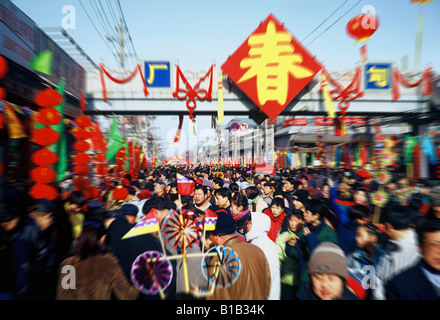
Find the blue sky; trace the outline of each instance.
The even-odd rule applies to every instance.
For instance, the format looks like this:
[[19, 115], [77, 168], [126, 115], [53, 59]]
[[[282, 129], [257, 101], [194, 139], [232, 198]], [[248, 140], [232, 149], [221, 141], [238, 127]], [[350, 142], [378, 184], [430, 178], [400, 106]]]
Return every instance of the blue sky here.
[[[350, 19], [360, 13], [366, 4], [373, 6], [380, 21], [378, 30], [367, 43], [369, 58], [373, 60], [387, 60], [396, 61], [399, 66], [402, 56], [409, 55], [409, 66], [412, 67], [414, 62], [414, 48], [418, 15], [426, 13], [423, 42], [422, 69], [431, 64], [438, 74], [440, 69], [440, 48], [438, 33], [440, 29], [440, 0], [436, 0], [427, 6], [416, 6], [408, 0], [362, 0], [355, 6], [358, 0], [226, 0], [218, 1], [196, 0], [163, 0], [159, 1], [121, 0], [121, 4], [136, 51], [141, 59], [163, 59], [177, 61], [181, 67], [187, 69], [208, 69], [213, 61], [220, 66], [257, 27], [270, 13], [274, 14], [297, 39], [302, 40], [337, 8], [343, 4], [340, 10], [336, 13], [313, 34], [302, 43], [307, 44], [354, 6], [351, 10], [321, 36], [309, 45], [308, 49], [330, 70], [352, 69], [359, 60], [359, 49], [362, 44], [355, 44], [353, 39], [346, 34], [345, 27]], [[84, 11], [79, 0], [13, 0], [14, 3], [41, 27], [61, 27], [64, 15], [61, 11], [64, 5], [72, 5], [76, 10], [76, 29], [67, 31], [96, 63], [102, 62], [111, 67], [117, 67], [117, 62], [94, 28]], [[168, 121], [173, 131], [177, 126], [177, 116]], [[90, 10], [90, 1], [83, 0], [84, 6]], [[110, 0], [101, 0], [103, 5]], [[208, 128], [211, 121], [206, 120]], [[92, 10], [89, 15], [95, 16]], [[189, 126], [184, 125], [184, 131]]]

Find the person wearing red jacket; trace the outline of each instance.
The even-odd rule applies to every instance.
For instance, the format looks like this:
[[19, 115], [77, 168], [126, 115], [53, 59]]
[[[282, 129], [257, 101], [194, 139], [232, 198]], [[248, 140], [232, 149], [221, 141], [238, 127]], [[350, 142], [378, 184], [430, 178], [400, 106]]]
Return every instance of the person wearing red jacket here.
[[264, 210], [263, 213], [270, 217], [271, 222], [271, 226], [269, 231], [267, 235], [273, 242], [275, 242], [284, 219], [286, 215], [285, 211], [284, 213], [285, 208], [284, 203], [284, 199], [278, 198], [274, 198], [271, 203], [270, 207]]

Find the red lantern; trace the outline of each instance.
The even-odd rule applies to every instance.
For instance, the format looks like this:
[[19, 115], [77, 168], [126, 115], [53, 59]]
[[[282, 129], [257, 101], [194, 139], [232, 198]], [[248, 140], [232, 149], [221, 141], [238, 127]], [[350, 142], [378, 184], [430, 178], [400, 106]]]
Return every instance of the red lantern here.
[[86, 176], [90, 173], [91, 169], [87, 166], [83, 165], [76, 165], [75, 167], [74, 165], [73, 171], [76, 175], [85, 176]]
[[90, 156], [85, 153], [79, 153], [74, 156], [73, 162], [78, 165], [85, 165], [89, 163], [90, 161]]
[[46, 199], [50, 201], [51, 201], [55, 200], [58, 196], [58, 192], [53, 186], [45, 184], [44, 184], [39, 183], [35, 184], [31, 187], [29, 192], [30, 196], [34, 199]]
[[45, 184], [53, 182], [56, 178], [56, 173], [52, 168], [46, 167], [39, 167], [32, 169], [30, 172], [30, 176], [32, 180], [36, 182]]
[[7, 74], [9, 69], [8, 66], [7, 60], [2, 56], [0, 56], [0, 78], [2, 78]]
[[39, 150], [32, 154], [31, 158], [32, 162], [38, 166], [45, 167], [47, 167], [53, 165], [58, 162], [58, 155], [46, 148], [44, 148]]
[[50, 107], [51, 108], [45, 108], [39, 111], [36, 121], [37, 123], [45, 125], [54, 125], [58, 124], [61, 120], [61, 115], [59, 111], [54, 108]]
[[75, 119], [75, 123], [78, 127], [83, 128], [89, 127], [92, 126], [92, 122], [89, 117], [85, 115], [81, 115]]
[[364, 42], [368, 41], [370, 37], [374, 34], [379, 26], [379, 21], [378, 17], [374, 14], [365, 14], [365, 13], [356, 16], [349, 21], [346, 26], [346, 31], [348, 35], [356, 40], [356, 43], [360, 41]]
[[4, 117], [2, 113], [0, 113], [0, 130], [4, 128], [5, 120], [4, 122]]
[[47, 88], [38, 92], [35, 96], [34, 100], [36, 104], [42, 107], [53, 107], [59, 105], [62, 101], [62, 95], [55, 90], [51, 88]]
[[82, 177], [78, 177], [74, 179], [72, 183], [74, 186], [82, 190], [82, 189], [86, 189], [90, 184], [90, 181], [87, 179]]
[[77, 129], [73, 134], [75, 138], [75, 139], [80, 140], [85, 140], [90, 138], [91, 136], [90, 132], [84, 129]]
[[58, 132], [53, 129], [49, 127], [45, 127], [45, 128], [38, 129], [34, 129], [32, 132], [32, 138], [31, 140], [35, 143], [45, 147], [49, 146], [56, 143], [60, 138], [60, 136]]
[[112, 197], [117, 200], [123, 200], [127, 197], [129, 193], [127, 189], [125, 187], [119, 186], [112, 192]]
[[84, 152], [90, 149], [90, 145], [87, 141], [81, 140], [77, 141], [73, 144], [73, 149], [76, 151], [80, 152]]

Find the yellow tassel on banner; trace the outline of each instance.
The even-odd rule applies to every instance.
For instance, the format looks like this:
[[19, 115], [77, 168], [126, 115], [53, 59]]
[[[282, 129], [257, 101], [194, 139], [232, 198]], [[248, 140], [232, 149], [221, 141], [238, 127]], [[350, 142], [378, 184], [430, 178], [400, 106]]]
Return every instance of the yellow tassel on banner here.
[[222, 74], [220, 71], [218, 79], [218, 110], [217, 114], [218, 122], [221, 126], [222, 125], [224, 120], [223, 98], [223, 83]]
[[324, 73], [325, 72], [321, 72], [321, 83], [322, 93], [327, 112], [328, 116], [332, 118], [333, 120], [336, 116], [335, 113], [335, 109], [333, 103], [333, 101], [328, 91], [327, 85], [327, 79]]

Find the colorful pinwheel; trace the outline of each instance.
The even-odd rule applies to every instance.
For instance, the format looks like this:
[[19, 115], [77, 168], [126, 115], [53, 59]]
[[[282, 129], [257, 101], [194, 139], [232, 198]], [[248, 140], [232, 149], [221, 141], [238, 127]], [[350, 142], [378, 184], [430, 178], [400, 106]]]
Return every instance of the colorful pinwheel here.
[[175, 211], [170, 215], [168, 215], [163, 225], [162, 230], [167, 242], [175, 248], [180, 253], [188, 250], [200, 242], [203, 230], [202, 222], [195, 213], [185, 209], [179, 211]]
[[131, 271], [131, 280], [134, 286], [141, 292], [148, 295], [154, 295], [158, 293], [162, 295], [163, 291], [170, 285], [173, 275], [173, 270], [170, 261], [159, 252], [157, 251], [146, 251], [137, 257], [133, 263]]
[[241, 270], [241, 262], [237, 253], [230, 248], [225, 246], [216, 246], [207, 251], [202, 260], [202, 269], [204, 277], [208, 280], [210, 286], [214, 285], [215, 287], [224, 288], [231, 286], [236, 281], [240, 274]]

